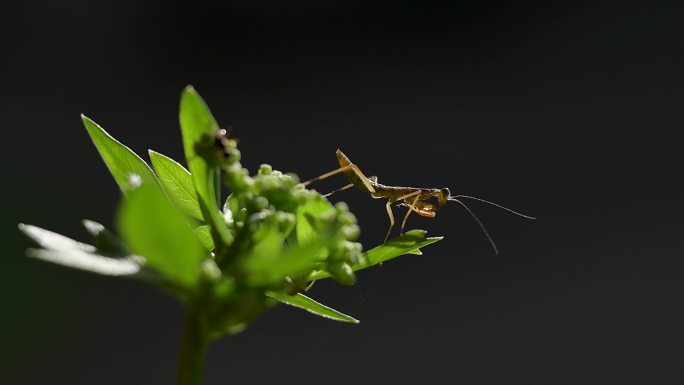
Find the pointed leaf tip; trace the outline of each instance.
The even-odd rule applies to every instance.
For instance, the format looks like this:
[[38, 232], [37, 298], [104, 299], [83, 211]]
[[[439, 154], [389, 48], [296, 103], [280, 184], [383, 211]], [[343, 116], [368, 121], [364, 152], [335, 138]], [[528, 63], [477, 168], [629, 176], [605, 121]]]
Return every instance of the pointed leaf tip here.
[[281, 293], [269, 292], [266, 295], [284, 304], [302, 309], [316, 315], [336, 321], [358, 324], [360, 321], [350, 316], [340, 312], [314, 300], [311, 298], [300, 293], [293, 296]]
[[186, 161], [191, 174], [202, 216], [210, 227], [213, 238], [220, 239], [216, 246], [232, 243], [232, 236], [228, 231], [225, 222], [220, 214], [220, 210], [218, 202], [220, 191], [219, 168], [215, 165], [209, 163], [201, 156], [197, 154], [196, 145], [207, 138], [212, 138], [218, 133], [218, 125], [203, 99], [192, 87], [188, 85], [181, 96], [179, 117]]
[[21, 223], [18, 227], [20, 231], [42, 247], [48, 249], [61, 250], [65, 251], [74, 250], [79, 250], [87, 252], [95, 252], [96, 250], [94, 246], [82, 243], [54, 232], [35, 226]]
[[82, 243], [51, 231], [34, 226], [21, 223], [17, 226], [26, 235], [44, 248], [27, 250], [27, 256], [68, 267], [100, 274], [114, 276], [131, 276], [137, 274], [141, 269], [141, 262], [139, 257], [129, 256], [122, 258], [113, 258], [102, 255], [94, 246]]
[[142, 180], [159, 185], [156, 177], [147, 163], [143, 160], [129, 148], [113, 137], [95, 122], [87, 117], [83, 116], [83, 123], [92, 141], [104, 162], [122, 191], [125, 195], [130, 189], [130, 174], [137, 174]]
[[105, 230], [104, 226], [101, 224], [92, 220], [84, 219], [81, 222], [84, 227], [92, 236], [96, 236]]

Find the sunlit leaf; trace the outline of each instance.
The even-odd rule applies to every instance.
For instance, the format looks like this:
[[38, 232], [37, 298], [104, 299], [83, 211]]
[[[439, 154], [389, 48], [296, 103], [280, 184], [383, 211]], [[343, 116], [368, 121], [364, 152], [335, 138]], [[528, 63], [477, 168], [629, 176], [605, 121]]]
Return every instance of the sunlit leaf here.
[[204, 220], [197, 198], [197, 195], [190, 172], [180, 164], [171, 158], [149, 149], [149, 155], [156, 173], [164, 189], [171, 200], [186, 214], [199, 220]]
[[213, 239], [211, 236], [209, 228], [207, 225], [203, 225], [194, 229], [194, 233], [207, 250], [212, 251], [215, 247]]
[[266, 295], [282, 303], [305, 310], [309, 312], [325, 318], [343, 322], [354, 323], [360, 323], [357, 319], [324, 305], [300, 293], [293, 296], [274, 292], [270, 292]]
[[326, 249], [329, 240], [320, 238], [302, 245], [299, 244], [282, 247], [282, 239], [276, 235], [272, 235], [262, 240], [255, 248], [254, 252], [247, 260], [245, 266], [246, 270], [250, 273], [249, 280], [255, 284], [259, 284], [273, 280], [278, 280], [286, 276], [293, 275], [298, 273], [311, 271], [314, 267], [320, 256], [322, 251]]
[[159, 272], [169, 280], [187, 288], [193, 287], [197, 281], [201, 263], [204, 259], [209, 258], [209, 254], [185, 220], [182, 214], [164, 197], [162, 192], [148, 185], [144, 184], [138, 188], [129, 192], [129, 198], [123, 202], [118, 212], [117, 221], [119, 232], [126, 243], [132, 251], [144, 257], [149, 267]]
[[118, 276], [129, 276], [137, 274], [141, 270], [141, 265], [133, 259], [127, 258], [112, 258], [99, 255], [78, 250], [71, 250], [67, 251], [63, 250], [39, 249], [29, 249], [26, 254], [30, 257], [35, 258], [72, 268], [86, 271], [103, 275]]
[[[425, 237], [426, 232], [422, 230], [411, 230], [400, 236], [392, 239], [386, 243], [370, 250], [363, 254], [364, 258], [361, 258], [362, 263], [351, 266], [354, 271], [365, 269], [382, 263], [402, 255], [409, 254], [421, 255], [420, 248], [424, 247], [443, 239], [443, 237]], [[309, 276], [310, 280], [320, 279], [330, 277], [329, 273], [324, 271], [316, 271]]]
[[425, 238], [426, 232], [422, 230], [410, 230], [401, 236], [397, 237], [382, 245], [372, 249], [364, 253], [367, 264], [353, 267], [355, 271], [379, 264], [405, 254], [412, 254], [420, 252], [420, 248], [424, 247], [443, 239], [443, 237], [433, 237]]
[[214, 138], [218, 131], [218, 125], [200, 95], [189, 85], [184, 91], [181, 98], [179, 119], [184, 146], [184, 150], [188, 166], [191, 172], [200, 207], [204, 217], [213, 232], [226, 244], [231, 243], [232, 238], [219, 211], [218, 197], [219, 169], [211, 166], [196, 152], [196, 145], [204, 138]]
[[80, 250], [86, 252], [96, 252], [96, 248], [91, 245], [83, 243], [77, 241], [57, 233], [36, 226], [25, 224], [19, 224], [18, 229], [45, 249], [70, 251], [71, 250]]
[[86, 116], [82, 115], [83, 122], [90, 136], [98, 151], [123, 193], [126, 194], [129, 190], [136, 186], [131, 186], [130, 175], [138, 175], [142, 182], [156, 185], [158, 182], [154, 174], [146, 162], [142, 159], [130, 149], [114, 138], [97, 124]]
[[117, 258], [111, 258], [98, 254], [94, 246], [84, 244], [56, 233], [31, 225], [20, 224], [19, 229], [25, 234], [45, 249], [29, 249], [26, 254], [31, 257], [68, 267], [104, 275], [117, 276], [131, 276], [137, 274], [141, 269], [141, 260], [135, 257]]
[[305, 244], [318, 236], [318, 232], [311, 223], [311, 219], [324, 213], [334, 210], [332, 204], [321, 196], [316, 196], [298, 208], [296, 215], [297, 216], [296, 235], [298, 243]]

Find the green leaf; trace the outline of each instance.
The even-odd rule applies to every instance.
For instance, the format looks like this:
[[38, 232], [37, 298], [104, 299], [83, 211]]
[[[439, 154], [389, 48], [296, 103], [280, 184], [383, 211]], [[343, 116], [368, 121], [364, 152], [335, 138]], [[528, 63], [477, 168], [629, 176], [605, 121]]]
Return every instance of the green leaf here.
[[121, 204], [117, 217], [117, 223], [121, 236], [132, 251], [144, 257], [149, 267], [157, 271], [170, 281], [186, 288], [193, 288], [197, 282], [200, 266], [204, 259], [209, 258], [209, 254], [187, 223], [184, 217], [164, 196], [162, 192], [144, 183], [139, 188], [129, 191], [129, 197]]
[[156, 173], [164, 189], [171, 200], [186, 214], [199, 220], [204, 220], [197, 198], [197, 195], [190, 172], [180, 164], [171, 158], [149, 149], [149, 155]]
[[30, 225], [19, 224], [19, 229], [26, 235], [45, 249], [29, 249], [26, 254], [30, 257], [35, 258], [72, 268], [109, 276], [132, 276], [139, 273], [141, 269], [141, 261], [139, 257], [131, 256], [123, 258], [112, 258], [97, 254], [96, 248], [90, 245], [84, 244], [51, 231]]
[[256, 286], [272, 280], [282, 279], [283, 275], [278, 275], [271, 271], [271, 265], [281, 257], [283, 246], [282, 237], [279, 233], [276, 228], [267, 228], [263, 230], [264, 234], [260, 237], [259, 241], [255, 244], [251, 252], [245, 260], [244, 268], [248, 272], [247, 277], [251, 284]]
[[42, 247], [48, 249], [67, 251], [74, 250], [78, 250], [86, 252], [96, 252], [96, 248], [91, 245], [83, 243], [77, 241], [62, 235], [36, 226], [25, 224], [19, 224], [18, 227], [22, 232], [37, 243]]
[[212, 251], [215, 246], [212, 238], [210, 233], [209, 226], [203, 225], [194, 229], [195, 234], [200, 241], [205, 247], [208, 251]]
[[214, 238], [218, 237], [223, 244], [230, 244], [233, 240], [219, 211], [218, 198], [219, 169], [211, 166], [196, 152], [195, 146], [205, 137], [213, 138], [218, 132], [218, 126], [210, 111], [202, 99], [192, 87], [188, 86], [184, 91], [181, 98], [179, 119], [184, 146], [184, 150], [188, 166], [191, 172], [200, 207], [205, 219], [210, 226]]
[[302, 272], [306, 273], [313, 270], [321, 254], [329, 245], [331, 239], [318, 239], [303, 245], [298, 244], [282, 247], [282, 236], [274, 232], [260, 241], [255, 247], [252, 254], [248, 257], [245, 264], [245, 268], [249, 273], [249, 279], [252, 284], [259, 285], [269, 282], [281, 280], [286, 276], [294, 275]]
[[99, 274], [113, 276], [133, 276], [140, 272], [141, 268], [141, 264], [136, 260], [129, 258], [113, 258], [77, 250], [66, 251], [64, 250], [40, 249], [28, 249], [27, 256], [67, 267]]
[[355, 271], [379, 264], [405, 254], [413, 254], [420, 251], [420, 248], [424, 247], [443, 239], [443, 237], [425, 237], [426, 233], [424, 230], [410, 230], [401, 236], [397, 237], [382, 245], [368, 251], [364, 254], [367, 264], [353, 267]]
[[82, 115], [82, 119], [90, 137], [121, 190], [125, 194], [131, 189], [130, 178], [131, 175], [138, 175], [144, 183], [155, 184], [159, 183], [147, 163], [131, 150], [110, 135], [96, 123], [84, 115]]
[[311, 222], [311, 218], [318, 216], [329, 211], [334, 210], [334, 208], [330, 202], [321, 196], [317, 196], [306, 201], [306, 203], [299, 207], [296, 213], [297, 218], [296, 225], [296, 232], [297, 242], [301, 244], [305, 244], [310, 241], [317, 238], [318, 234]]
[[302, 245], [292, 245], [285, 247], [279, 258], [273, 262], [273, 263], [268, 269], [271, 274], [282, 277], [292, 275], [306, 271], [312, 271], [315, 265], [324, 250], [331, 246], [332, 238], [325, 239], [321, 238]]
[[[386, 243], [370, 250], [363, 254], [364, 258], [359, 259], [363, 262], [352, 266], [353, 271], [357, 271], [377, 265], [402, 255], [409, 254], [422, 255], [420, 248], [424, 247], [443, 239], [443, 237], [425, 237], [426, 233], [424, 230], [411, 230], [400, 236], [392, 239]], [[330, 277], [329, 273], [324, 271], [316, 271], [309, 276], [309, 280], [321, 279]]]
[[360, 323], [357, 319], [326, 306], [300, 293], [293, 296], [274, 292], [268, 292], [266, 295], [282, 303], [305, 310], [309, 312], [320, 316], [326, 318], [338, 321], [352, 323]]

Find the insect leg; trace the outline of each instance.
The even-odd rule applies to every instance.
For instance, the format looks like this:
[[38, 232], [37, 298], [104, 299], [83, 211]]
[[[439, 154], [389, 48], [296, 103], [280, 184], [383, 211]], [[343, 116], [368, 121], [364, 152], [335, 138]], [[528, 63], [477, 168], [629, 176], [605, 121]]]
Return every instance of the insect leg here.
[[392, 202], [393, 203], [390, 199], [386, 204], [386, 208], [390, 222], [390, 225], [383, 243], [386, 243], [388, 239], [392, 229], [394, 225], [394, 218], [391, 206]]
[[409, 205], [408, 206], [408, 210], [403, 220], [402, 225], [400, 230], [400, 234], [403, 234], [404, 230], [407, 220], [410, 215], [414, 210], [418, 211], [418, 210], [415, 206], [419, 199], [420, 195], [421, 194], [416, 194], [416, 195], [411, 204]]
[[397, 205], [400, 206], [407, 207], [418, 214], [424, 217], [433, 218], [437, 215], [434, 209], [431, 204], [423, 204], [420, 200], [413, 205], [413, 206], [404, 202]]
[[334, 194], [335, 193], [346, 190], [353, 187], [354, 185], [350, 183], [350, 184], [347, 185], [328, 193], [323, 195], [324, 197], [328, 197]]
[[299, 184], [306, 186], [316, 181], [322, 180], [348, 170], [352, 168], [353, 165], [348, 165], [323, 174], [315, 178], [308, 180]]
[[408, 194], [406, 194], [395, 199], [389, 199], [386, 205], [386, 209], [390, 220], [390, 226], [387, 233], [385, 239], [386, 243], [388, 239], [392, 229], [394, 225], [394, 218], [391, 206], [394, 203], [398, 201], [415, 195], [420, 196], [421, 191], [415, 191]]

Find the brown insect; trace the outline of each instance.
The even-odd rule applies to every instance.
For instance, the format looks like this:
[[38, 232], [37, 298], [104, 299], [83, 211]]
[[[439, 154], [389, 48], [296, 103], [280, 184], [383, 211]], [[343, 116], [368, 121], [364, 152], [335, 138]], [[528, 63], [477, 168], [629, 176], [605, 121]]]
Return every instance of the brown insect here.
[[342, 151], [338, 149], [336, 153], [340, 167], [334, 170], [302, 183], [305, 186], [317, 181], [330, 177], [339, 173], [344, 173], [350, 183], [323, 196], [329, 196], [340, 191], [355, 187], [370, 194], [373, 199], [387, 199], [386, 208], [390, 223], [385, 239], [386, 242], [395, 224], [394, 216], [391, 205], [395, 203], [409, 208], [402, 222], [400, 233], [402, 234], [408, 218], [413, 212], [424, 217], [434, 218], [439, 210], [449, 201], [457, 202], [474, 218], [488, 239], [494, 250], [498, 255], [498, 250], [496, 245], [483, 224], [470, 208], [463, 203], [461, 199], [470, 199], [491, 205], [527, 219], [534, 219], [536, 218], [515, 211], [493, 202], [484, 199], [466, 195], [456, 195], [452, 196], [448, 188], [426, 188], [391, 186], [378, 183], [377, 176], [366, 177], [357, 165], [352, 163]]

